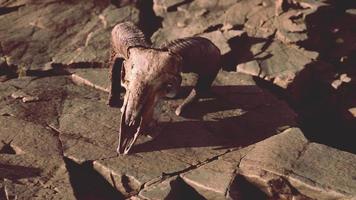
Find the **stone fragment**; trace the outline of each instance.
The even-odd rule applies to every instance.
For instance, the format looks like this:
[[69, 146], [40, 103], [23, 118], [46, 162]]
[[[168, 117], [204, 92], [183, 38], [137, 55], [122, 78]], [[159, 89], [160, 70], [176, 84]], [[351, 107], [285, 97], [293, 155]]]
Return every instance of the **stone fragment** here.
[[172, 182], [176, 181], [177, 177], [178, 176], [173, 176], [161, 182], [162, 183], [154, 184], [153, 186], [145, 188], [144, 189], [140, 191], [139, 196], [145, 199], [167, 199], [172, 192], [173, 188], [172, 187]]
[[39, 97], [35, 96], [26, 96], [22, 98], [22, 102], [26, 103], [31, 102], [37, 101], [40, 100]]
[[236, 71], [242, 73], [249, 74], [255, 76], [259, 76], [261, 69], [258, 62], [255, 60], [253, 60], [251, 61], [237, 65]]
[[276, 18], [275, 22], [275, 26], [276, 26], [278, 30], [276, 33], [277, 38], [281, 41], [285, 43], [295, 43], [297, 42], [306, 40], [308, 37], [306, 29], [306, 25], [304, 20], [302, 11], [296, 10], [290, 10]]
[[352, 80], [347, 74], [341, 74], [340, 76], [340, 80], [343, 82], [348, 83]]
[[338, 79], [337, 79], [333, 81], [332, 80], [331, 86], [336, 89], [337, 89], [344, 83], [348, 83], [352, 80], [348, 75], [344, 73], [345, 74], [341, 74]]
[[11, 97], [15, 99], [19, 99], [24, 97], [28, 95], [27, 94], [21, 90], [19, 90], [11, 94]]
[[332, 85], [333, 88], [337, 89], [341, 86], [342, 82], [341, 80], [337, 79], [333, 81], [331, 85]]
[[73, 81], [74, 82], [78, 84], [82, 84], [90, 86], [103, 91], [105, 92], [109, 92], [109, 83], [108, 70], [104, 68], [96, 68], [94, 69], [74, 69], [70, 71], [74, 74], [72, 74], [71, 77]]
[[356, 15], [356, 9], [349, 9], [345, 10], [345, 12], [352, 15]]
[[356, 118], [356, 107], [352, 107], [354, 108], [349, 108], [348, 111], [352, 116]]
[[185, 2], [185, 0], [154, 0], [153, 3], [153, 9], [156, 14], [156, 15], [160, 16], [164, 16], [165, 14], [166, 13], [175, 6], [177, 5]]

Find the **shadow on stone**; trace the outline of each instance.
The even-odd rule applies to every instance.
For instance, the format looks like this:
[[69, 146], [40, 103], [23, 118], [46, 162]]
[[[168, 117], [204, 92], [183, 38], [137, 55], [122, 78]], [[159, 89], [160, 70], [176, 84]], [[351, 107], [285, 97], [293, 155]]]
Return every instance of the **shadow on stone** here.
[[20, 6], [6, 7], [0, 7], [0, 15], [2, 15], [10, 13], [18, 10], [20, 7], [21, 7], [25, 5], [18, 5]]
[[237, 175], [234, 180], [231, 184], [230, 188], [227, 194], [231, 199], [244, 200], [250, 200], [254, 199], [259, 200], [267, 200], [268, 198], [266, 194], [262, 192], [259, 188], [254, 185], [246, 180], [243, 176], [239, 175]]
[[0, 141], [3, 143], [3, 146], [0, 150], [0, 154], [16, 154], [16, 153], [15, 149], [11, 146], [11, 142], [13, 141], [8, 142], [8, 143], [4, 141]]
[[204, 200], [206, 199], [202, 196], [195, 190], [187, 184], [180, 178], [178, 177], [176, 180], [171, 182], [170, 185], [171, 189], [170, 192], [165, 199], [166, 200], [174, 200], [189, 199], [200, 200]]
[[77, 164], [72, 160], [68, 158], [64, 158], [65, 163], [67, 168], [69, 172], [70, 180], [75, 195], [78, 200], [95, 200], [99, 199], [106, 200], [116, 200], [125, 199], [123, 195], [117, 191], [97, 172], [93, 169], [92, 162], [89, 161], [82, 164]]
[[[280, 103], [276, 103], [276, 99], [270, 99], [259, 92], [257, 86], [214, 86], [213, 91], [219, 92], [213, 99], [195, 103], [189, 110], [187, 115], [194, 119], [172, 122], [163, 122], [160, 124], [163, 128], [162, 133], [153, 140], [148, 142], [136, 145], [132, 150], [133, 153], [155, 151], [178, 148], [201, 147], [216, 147], [216, 149], [221, 149], [246, 146], [253, 144], [278, 133], [280, 127], [295, 126], [294, 116], [291, 117], [290, 111]], [[223, 97], [220, 93], [229, 95]]]
[[16, 165], [0, 164], [0, 176], [1, 180], [5, 178], [7, 179], [14, 180], [26, 178], [35, 177], [40, 176], [40, 175], [42, 171], [41, 169], [32, 167], [28, 167]]
[[[356, 1], [340, 1], [328, 0], [326, 6], [321, 7], [315, 12], [307, 16], [306, 20], [308, 39], [297, 44], [308, 50], [319, 52], [319, 57], [313, 62], [307, 65], [296, 77], [286, 90], [278, 87], [267, 81], [255, 77], [255, 82], [261, 87], [267, 89], [280, 98], [284, 100], [297, 112], [299, 117], [298, 122], [306, 137], [313, 142], [321, 143], [338, 149], [347, 151], [352, 153], [356, 153], [356, 149], [352, 137], [356, 131], [356, 118], [347, 110], [356, 107], [356, 67], [356, 50], [355, 46], [356, 38], [355, 36], [356, 30], [353, 25], [356, 19], [356, 15], [345, 12], [356, 8]], [[351, 77], [351, 81], [344, 83], [338, 88], [334, 88], [332, 84], [341, 74], [345, 74], [349, 77]]]
[[150, 38], [154, 32], [158, 30], [162, 25], [163, 18], [156, 16], [153, 10], [153, 0], [137, 0], [137, 7], [140, 11], [139, 18], [139, 27], [145, 34], [146, 38]]
[[248, 62], [257, 58], [254, 57], [258, 56], [258, 54], [254, 55], [251, 51], [251, 46], [252, 46], [259, 43], [265, 43], [263, 48], [262, 51], [264, 51], [273, 41], [274, 34], [269, 38], [260, 38], [250, 37], [246, 34], [244, 34], [240, 37], [235, 37], [228, 40], [228, 43], [231, 49], [232, 50], [228, 53], [222, 56], [222, 65], [224, 70], [229, 71], [236, 71], [236, 67], [238, 64]]

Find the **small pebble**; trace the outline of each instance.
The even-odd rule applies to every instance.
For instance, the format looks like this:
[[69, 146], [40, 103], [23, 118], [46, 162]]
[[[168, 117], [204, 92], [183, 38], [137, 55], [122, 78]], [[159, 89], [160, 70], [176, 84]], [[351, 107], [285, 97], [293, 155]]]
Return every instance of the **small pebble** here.
[[351, 81], [351, 78], [346, 75], [348, 74], [342, 74], [340, 75], [340, 79], [342, 82], [346, 82], [347, 83]]
[[11, 97], [15, 99], [23, 98], [23, 97], [27, 96], [27, 94], [21, 90], [19, 90], [11, 94]]
[[183, 22], [177, 22], [177, 27], [182, 28], [186, 26], [187, 25]]
[[24, 103], [38, 101], [39, 99], [39, 97], [35, 96], [26, 96], [22, 98], [22, 100]]
[[348, 111], [353, 115], [351, 116], [356, 117], [356, 107], [352, 107], [354, 108], [349, 108]]
[[340, 58], [340, 62], [342, 62], [346, 61], [348, 57], [347, 56], [343, 56]]
[[338, 79], [336, 80], [334, 80], [331, 85], [332, 85], [333, 88], [338, 89], [338, 88], [342, 83], [342, 81]]

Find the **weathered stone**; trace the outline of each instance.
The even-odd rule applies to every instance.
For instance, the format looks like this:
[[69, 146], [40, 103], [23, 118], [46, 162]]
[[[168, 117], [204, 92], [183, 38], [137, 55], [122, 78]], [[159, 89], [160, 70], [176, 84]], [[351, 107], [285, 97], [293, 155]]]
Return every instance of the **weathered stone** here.
[[11, 141], [11, 145], [20, 152], [23, 152], [28, 154], [32, 154], [45, 157], [50, 155], [53, 157], [57, 157], [61, 155], [61, 149], [58, 138], [55, 137], [54, 133], [48, 130], [41, 126], [12, 117], [8, 116], [0, 116], [1, 130], [0, 128], [1, 136], [1, 140], [7, 143]]
[[304, 20], [303, 17], [304, 13], [302, 11], [298, 10], [290, 10], [276, 18], [275, 22], [275, 26], [279, 29], [276, 33], [277, 38], [281, 41], [285, 43], [295, 43], [299, 41], [303, 41], [307, 39], [306, 25]]
[[[174, 108], [182, 102], [182, 98], [164, 101], [161, 107], [162, 113], [160, 120], [162, 129], [160, 134], [154, 140], [147, 142], [140, 141], [133, 149], [133, 155], [108, 158], [94, 161], [94, 167], [114, 186], [121, 192], [128, 195], [137, 193], [139, 188], [143, 185], [162, 178], [162, 173], [176, 173], [220, 155], [233, 148], [247, 145], [274, 134], [278, 133], [277, 127], [288, 125], [293, 127], [295, 114], [283, 103], [278, 101], [269, 94], [263, 91], [256, 86], [251, 76], [230, 72], [221, 71], [215, 81], [212, 90], [215, 95], [205, 98], [198, 102], [191, 112], [193, 116], [186, 118], [176, 116], [173, 112]], [[60, 119], [60, 130], [64, 144], [64, 154], [76, 160], [87, 159], [83, 150], [77, 150], [76, 144], [81, 149], [80, 143], [64, 138], [65, 133], [73, 133], [83, 138], [77, 138], [80, 142], [87, 140], [93, 143], [103, 144], [103, 149], [110, 146], [111, 152], [115, 150], [117, 131], [114, 121], [118, 122], [120, 116], [109, 108], [105, 108], [94, 101], [76, 99], [64, 102], [63, 113]], [[191, 74], [183, 74], [183, 93], [195, 83], [195, 76]], [[94, 79], [98, 87], [104, 88], [105, 81], [99, 81], [96, 76]], [[89, 85], [93, 85], [91, 78], [83, 73], [79, 78], [83, 75]], [[114, 129], [98, 128], [104, 121], [107, 127], [115, 127]], [[95, 127], [83, 121], [95, 120]], [[204, 184], [204, 180], [193, 180], [200, 184]], [[261, 113], [269, 114], [268, 121]], [[106, 76], [101, 76], [101, 79], [106, 79]], [[250, 98], [256, 95], [260, 98]], [[108, 120], [100, 119], [105, 116]], [[150, 166], [156, 166], [151, 170]], [[129, 187], [125, 180], [129, 181]], [[167, 165], [161, 163], [171, 163]], [[232, 120], [223, 120], [227, 118]]]
[[205, 33], [199, 36], [201, 36], [210, 39], [220, 50], [222, 55], [223, 55], [231, 51], [231, 49], [228, 43], [228, 40], [237, 36], [242, 36], [240, 35], [244, 32], [240, 31], [230, 30], [231, 31], [222, 32], [218, 30], [219, 31], [208, 32], [210, 33]]
[[[28, 3], [16, 11], [0, 16], [0, 36], [2, 53], [6, 56], [7, 64], [17, 66], [26, 70], [34, 70], [48, 68], [46, 65], [54, 63], [65, 65], [79, 64], [83, 63], [102, 64], [108, 59], [109, 45], [109, 34], [111, 29], [116, 23], [124, 21], [128, 19], [136, 23], [138, 22], [138, 11], [134, 8], [130, 6], [119, 8], [101, 4], [97, 4], [93, 1], [88, 2], [56, 2]], [[7, 23], [10, 21], [15, 23]]]
[[100, 173], [118, 190], [122, 193], [126, 195], [131, 195], [137, 193], [141, 187], [151, 181], [159, 180], [161, 178], [165, 176], [165, 174], [173, 174], [183, 170], [189, 167], [190, 165], [186, 163], [181, 161], [174, 157], [168, 154], [157, 151], [155, 152], [141, 153], [137, 153], [133, 155], [125, 156], [121, 156], [113, 158], [98, 160], [94, 162], [94, 168]]
[[352, 107], [354, 108], [349, 108], [348, 110], [351, 115], [356, 118], [356, 107]]
[[154, 184], [153, 186], [145, 188], [140, 191], [139, 196], [145, 199], [167, 199], [172, 192], [172, 182], [176, 181], [177, 177], [178, 176], [173, 176], [161, 182], [162, 183]]
[[83, 162], [87, 160], [93, 160], [115, 156], [116, 154], [116, 147], [118, 138], [119, 120], [120, 116], [119, 109], [111, 109], [103, 102], [98, 102], [97, 100], [81, 98], [69, 99], [65, 100], [62, 107], [62, 113], [58, 120], [58, 130], [61, 134], [60, 135], [63, 145], [64, 156], [65, 155], [78, 162]]
[[180, 5], [177, 7], [177, 11], [173, 12], [164, 12], [158, 9], [156, 14], [164, 17], [162, 24], [162, 28], [155, 32], [151, 38], [152, 42], [157, 46], [159, 46], [169, 41], [180, 38], [185, 37], [202, 34], [211, 28], [217, 26], [222, 23], [223, 19], [222, 18], [224, 11], [229, 5], [233, 5], [234, 1], [225, 1], [219, 0], [214, 2], [204, 1], [197, 1], [189, 2], [186, 4]]
[[4, 186], [3, 187], [8, 197], [18, 199], [26, 199], [30, 198], [37, 199], [76, 199], [73, 192], [70, 182], [68, 172], [62, 159], [49, 158], [52, 156], [42, 157], [34, 157], [30, 155], [23, 154], [19, 155], [6, 155], [4, 154], [0, 156], [1, 169], [0, 172], [1, 182]]
[[164, 16], [165, 14], [166, 13], [175, 6], [181, 4], [182, 2], [183, 4], [185, 0], [154, 0], [153, 3], [153, 9], [156, 14], [156, 15], [160, 16]]
[[9, 145], [13, 152], [2, 152], [0, 156], [0, 176], [1, 180], [4, 185], [7, 195], [12, 196], [18, 199], [26, 199], [30, 197], [36, 197], [36, 199], [75, 199], [69, 180], [69, 176], [62, 158], [62, 151], [58, 137], [51, 131], [41, 126], [12, 117], [8, 116], [0, 116], [0, 140]]
[[14, 79], [6, 82], [4, 84], [9, 86], [13, 85], [18, 88], [26, 94], [26, 96], [38, 97], [41, 100], [34, 102], [30, 102], [24, 103], [21, 99], [5, 98], [3, 102], [4, 106], [0, 108], [0, 113], [11, 115], [24, 120], [45, 125], [55, 125], [57, 122], [58, 114], [60, 110], [61, 103], [66, 95], [66, 85], [71, 83], [70, 81], [64, 77], [56, 77], [47, 77], [34, 80], [29, 80], [25, 79], [23, 80], [25, 84], [19, 84], [20, 79], [18, 80]]
[[242, 160], [240, 164], [240, 172], [249, 180], [271, 196], [279, 195], [290, 198], [294, 196], [300, 198], [303, 196], [313, 199], [350, 199], [356, 194], [355, 181], [352, 177], [355, 177], [355, 155], [328, 147], [317, 143], [310, 143], [297, 128], [292, 128], [287, 130], [280, 134], [258, 143], [253, 148]]
[[188, 171], [187, 173], [181, 174], [182, 179], [193, 188], [206, 199], [226, 199], [226, 195], [230, 190], [234, 190], [234, 188], [230, 188], [231, 184], [235, 178], [238, 173], [238, 166], [241, 159], [249, 150], [251, 147], [243, 149], [234, 151], [226, 154], [213, 161], [203, 165], [195, 169]]
[[[247, 63], [242, 63], [237, 66], [237, 71], [252, 74], [250, 75], [258, 76], [264, 79], [273, 81], [273, 83], [283, 88], [286, 88], [293, 82], [296, 75], [315, 59], [316, 59], [318, 54], [314, 52], [307, 51], [296, 46], [283, 44], [282, 42], [274, 41], [262, 52], [258, 53], [255, 60]], [[256, 68], [259, 67], [259, 70]]]

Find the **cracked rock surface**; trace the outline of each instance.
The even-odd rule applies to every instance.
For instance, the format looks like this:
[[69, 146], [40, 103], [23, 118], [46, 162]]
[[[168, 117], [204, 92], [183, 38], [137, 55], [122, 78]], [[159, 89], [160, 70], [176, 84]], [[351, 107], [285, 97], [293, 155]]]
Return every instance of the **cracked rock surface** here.
[[[332, 199], [356, 200], [356, 159], [353, 140], [349, 139], [356, 129], [355, 74], [356, 53], [354, 21], [356, 4], [323, 0], [317, 1], [299, 0], [184, 0], [56, 1], [8, 0], [0, 2], [0, 199], [142, 199], [146, 200], [167, 199], [254, 199], [285, 200]], [[174, 115], [174, 110], [189, 93], [196, 81], [195, 74], [182, 74], [183, 82], [177, 98], [164, 100], [159, 120], [161, 131], [153, 140], [142, 136], [138, 140], [130, 155], [122, 156], [116, 154], [121, 109], [106, 106], [109, 87], [107, 63], [110, 47], [110, 32], [115, 23], [131, 21], [139, 26], [157, 47], [170, 40], [191, 36], [208, 37], [222, 52], [222, 68], [213, 84], [211, 93], [200, 100], [182, 117]]]
[[[119, 8], [109, 4], [105, 1], [100, 2], [94, 1], [61, 1], [59, 2], [47, 0], [43, 1], [22, 1], [17, 10], [4, 15], [0, 15], [0, 51], [8, 66], [16, 66], [20, 69], [25, 70], [47, 70], [52, 68], [54, 64], [67, 65], [78, 65], [85, 63], [93, 65], [103, 65], [109, 54], [109, 37], [112, 27], [116, 24], [123, 21], [130, 20], [137, 23], [139, 14], [138, 10], [131, 6], [126, 6]], [[0, 6], [5, 8], [9, 6], [5, 1]]]
[[[295, 115], [284, 102], [279, 101], [267, 92], [262, 90], [256, 86], [251, 76], [233, 72], [225, 72], [221, 71], [215, 81], [211, 97], [203, 99], [193, 108], [188, 118], [175, 116], [171, 108], [177, 107], [183, 99], [167, 100], [162, 106], [163, 113], [160, 120], [163, 127], [162, 133], [151, 141], [135, 145], [134, 155], [106, 158], [94, 161], [94, 167], [121, 192], [128, 195], [138, 193], [140, 189], [145, 188], [170, 176], [176, 175], [198, 166], [212, 158], [216, 159], [230, 151], [237, 151], [236, 148], [245, 147], [272, 135], [277, 134], [279, 129], [295, 125]], [[231, 167], [230, 177], [226, 176], [220, 183], [224, 185], [216, 184], [208, 187], [214, 188], [211, 194], [223, 198], [230, 182], [233, 177], [234, 167]], [[183, 77], [183, 92], [188, 91], [194, 82], [194, 76], [186, 73]], [[196, 184], [194, 174], [181, 177], [183, 181], [190, 180], [189, 182], [199, 189], [204, 182]], [[74, 80], [78, 75], [90, 82], [92, 71], [86, 74], [80, 69], [78, 74], [74, 73]], [[260, 96], [254, 101], [249, 100], [251, 95]], [[268, 112], [270, 116], [268, 121], [264, 117]], [[240, 153], [235, 153], [237, 161]], [[98, 86], [105, 89], [106, 85]], [[111, 137], [106, 133], [105, 138]], [[118, 111], [115, 116], [120, 116]], [[111, 127], [117, 127], [118, 123]], [[102, 69], [92, 69], [100, 71]], [[128, 183], [123, 182], [125, 179]]]

